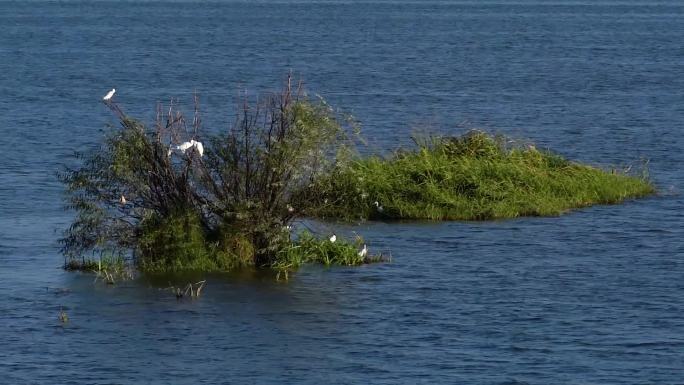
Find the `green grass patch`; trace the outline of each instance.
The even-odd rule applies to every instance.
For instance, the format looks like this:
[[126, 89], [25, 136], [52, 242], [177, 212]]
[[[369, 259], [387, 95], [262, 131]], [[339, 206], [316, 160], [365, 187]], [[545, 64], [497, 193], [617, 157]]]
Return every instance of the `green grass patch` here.
[[366, 158], [358, 158], [338, 166], [327, 176], [318, 180], [314, 189], [318, 192], [318, 202], [307, 212], [311, 216], [354, 220], [359, 219], [483, 220], [526, 216], [556, 216], [573, 209], [598, 204], [612, 204], [654, 193], [655, 189], [646, 175], [636, 176], [613, 170], [608, 171], [570, 161], [552, 152], [537, 150], [534, 146], [512, 145], [504, 137], [495, 137], [477, 130], [460, 137], [439, 137], [416, 141], [417, 147], [412, 150], [401, 150], [388, 157], [371, 156]]
[[299, 235], [298, 239], [278, 252], [276, 268], [295, 268], [304, 264], [311, 263], [321, 264], [326, 266], [337, 265], [355, 266], [370, 262], [372, 258], [368, 256], [361, 255], [361, 251], [364, 245], [363, 240], [359, 238], [354, 242], [349, 242], [339, 239], [332, 243], [329, 239], [318, 239], [308, 232], [304, 232]]
[[306, 264], [319, 264], [329, 267], [334, 265], [341, 266], [354, 266], [383, 261], [384, 257], [378, 254], [377, 255], [367, 254], [362, 252], [366, 247], [362, 238], [357, 237], [355, 241], [351, 242], [342, 239], [338, 239], [333, 242], [329, 239], [318, 239], [308, 232], [299, 233], [298, 239], [280, 250], [272, 267], [280, 273], [285, 273], [286, 278], [289, 271], [293, 271]]

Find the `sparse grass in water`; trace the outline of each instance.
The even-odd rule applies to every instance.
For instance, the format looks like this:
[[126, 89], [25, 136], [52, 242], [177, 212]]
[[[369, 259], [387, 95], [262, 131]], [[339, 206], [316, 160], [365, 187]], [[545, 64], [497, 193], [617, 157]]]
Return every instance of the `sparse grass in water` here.
[[551, 152], [537, 150], [534, 146], [508, 145], [505, 139], [474, 131], [460, 137], [439, 137], [416, 141], [417, 149], [398, 151], [387, 159], [376, 156], [360, 158], [339, 166], [328, 176], [317, 181], [318, 203], [308, 213], [313, 216], [343, 218], [351, 220], [364, 219], [480, 220], [526, 216], [557, 216], [571, 209], [597, 204], [611, 204], [651, 194], [656, 191], [645, 175], [633, 176], [614, 171], [610, 172], [569, 161]]
[[185, 297], [188, 298], [195, 299], [200, 297], [202, 290], [205, 286], [207, 280], [203, 280], [193, 284], [192, 282], [189, 283], [183, 288], [172, 285], [166, 288], [166, 289], [171, 291], [175, 296], [177, 300], [179, 300]]
[[65, 260], [64, 269], [70, 271], [81, 271], [94, 273], [96, 277], [95, 281], [100, 280], [108, 284], [113, 284], [119, 281], [129, 280], [133, 278], [134, 272], [131, 265], [123, 257], [117, 256], [101, 256], [98, 258], [82, 258], [80, 259], [71, 257]]
[[58, 314], [58, 320], [62, 323], [60, 324], [65, 324], [69, 322], [69, 318], [66, 312], [60, 306], [60, 311]]

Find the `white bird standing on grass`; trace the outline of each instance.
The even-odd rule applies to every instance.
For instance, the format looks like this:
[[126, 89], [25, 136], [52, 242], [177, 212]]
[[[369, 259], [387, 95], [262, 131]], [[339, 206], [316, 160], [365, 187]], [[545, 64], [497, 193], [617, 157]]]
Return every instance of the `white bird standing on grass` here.
[[366, 244], [364, 244], [363, 247], [363, 249], [358, 252], [358, 256], [361, 257], [365, 258], [368, 252]]
[[333, 233], [331, 237], [329, 239], [331, 243], [334, 243], [335, 242], [337, 238], [335, 234]]
[[103, 101], [109, 101], [114, 95], [116, 91], [114, 87], [113, 89], [108, 92], [103, 98]]

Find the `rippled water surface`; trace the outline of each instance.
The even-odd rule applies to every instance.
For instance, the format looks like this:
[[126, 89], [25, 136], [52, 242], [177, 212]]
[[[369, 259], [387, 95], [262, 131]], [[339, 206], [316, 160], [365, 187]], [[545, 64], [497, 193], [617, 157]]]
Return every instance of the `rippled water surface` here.
[[[671, 384], [684, 382], [684, 201], [682, 197], [684, 151], [684, 3], [677, 1], [269, 1], [180, 2], [46, 1], [0, 2], [0, 294], [0, 383], [89, 384], [140, 383], [331, 384]], [[392, 224], [374, 223], [338, 231], [361, 231], [375, 250], [392, 250], [393, 262], [354, 268], [305, 268], [284, 284], [267, 277], [211, 277], [201, 300], [181, 302], [144, 279], [112, 288], [92, 283], [92, 277], [61, 271], [57, 239], [72, 217], [61, 210], [61, 188], [54, 175], [63, 164], [73, 164], [72, 151], [96, 147], [106, 125], [115, 123], [99, 99], [109, 89], [116, 86], [118, 102], [130, 113], [150, 120], [156, 102], [174, 96], [187, 104], [194, 89], [201, 95], [208, 129], [221, 129], [230, 120], [232, 96], [242, 89], [256, 90], [275, 86], [290, 68], [302, 76], [309, 88], [359, 119], [373, 149], [388, 150], [404, 142], [415, 128], [481, 127], [535, 142], [591, 164], [627, 166], [646, 158], [660, 195], [622, 205], [589, 208], [558, 218], [527, 218], [508, 221]], [[62, 327], [56, 318], [62, 307], [72, 320]]]

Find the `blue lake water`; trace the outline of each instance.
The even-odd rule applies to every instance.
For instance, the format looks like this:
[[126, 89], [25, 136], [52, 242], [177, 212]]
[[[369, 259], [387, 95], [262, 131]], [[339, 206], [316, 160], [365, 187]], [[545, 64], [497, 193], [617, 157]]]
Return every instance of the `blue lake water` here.
[[[197, 384], [671, 384], [684, 382], [684, 172], [684, 3], [677, 1], [429, 1], [178, 1], [0, 1], [0, 321], [0, 384]], [[638, 164], [645, 158], [660, 195], [622, 205], [587, 208], [559, 218], [529, 218], [492, 222], [369, 224], [336, 230], [362, 232], [373, 250], [391, 250], [393, 262], [354, 268], [305, 268], [285, 283], [266, 277], [210, 277], [202, 299], [182, 302], [143, 279], [112, 287], [92, 283], [93, 277], [61, 271], [58, 237], [72, 218], [61, 209], [62, 189], [54, 175], [63, 164], [73, 164], [72, 151], [96, 147], [106, 125], [116, 123], [99, 99], [114, 86], [117, 99], [129, 113], [150, 120], [157, 101], [177, 97], [187, 105], [194, 89], [201, 95], [208, 130], [224, 129], [231, 120], [232, 98], [239, 91], [275, 88], [290, 69], [303, 78], [308, 89], [360, 120], [372, 149], [384, 151], [406, 142], [411, 131], [425, 129], [462, 132], [463, 127], [481, 128], [532, 141], [575, 159], [601, 166]], [[62, 327], [56, 318], [61, 307], [69, 313], [70, 322]]]

